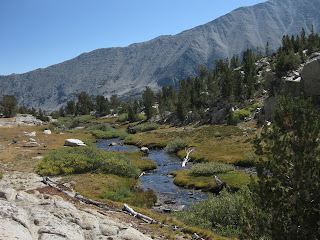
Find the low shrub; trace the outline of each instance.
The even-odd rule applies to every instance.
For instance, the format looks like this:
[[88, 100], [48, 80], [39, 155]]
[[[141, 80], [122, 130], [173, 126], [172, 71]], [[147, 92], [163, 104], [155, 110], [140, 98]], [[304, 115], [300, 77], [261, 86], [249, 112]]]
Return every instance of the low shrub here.
[[178, 138], [168, 143], [164, 150], [170, 153], [175, 153], [179, 151], [180, 150], [185, 149], [183, 148], [187, 147], [187, 143], [184, 139]]
[[122, 113], [124, 114], [120, 114], [118, 117], [117, 121], [120, 122], [124, 122], [128, 121], [128, 114], [126, 113]]
[[134, 126], [133, 129], [137, 132], [143, 132], [155, 130], [159, 128], [159, 125], [155, 123], [152, 123], [148, 124], [142, 124]]
[[190, 226], [197, 227], [209, 230], [214, 232], [220, 235], [231, 237], [235, 237], [241, 234], [243, 227], [241, 224], [243, 220], [242, 214], [244, 205], [249, 205], [246, 200], [249, 190], [245, 188], [233, 194], [224, 189], [218, 196], [203, 200], [193, 205], [183, 212], [178, 212], [174, 214], [176, 217]]
[[237, 119], [243, 120], [244, 118], [249, 116], [250, 115], [250, 111], [249, 110], [241, 109], [239, 110], [237, 110], [233, 112], [233, 116], [236, 120]]
[[90, 131], [91, 134], [97, 138], [102, 139], [107, 139], [116, 138], [125, 139], [127, 135], [127, 132], [125, 130], [121, 129], [120, 130], [112, 129], [114, 130], [106, 131], [98, 130], [94, 130]]
[[122, 155], [118, 155], [113, 153], [102, 151], [93, 145], [85, 147], [67, 147], [54, 150], [45, 155], [45, 157], [39, 161], [36, 170], [39, 174], [44, 175], [65, 175], [77, 173], [83, 173], [92, 171], [96, 171], [108, 174], [114, 174], [119, 176], [128, 177], [136, 177], [140, 175], [140, 170], [133, 162]]
[[74, 118], [73, 117], [73, 121], [79, 123], [86, 123], [93, 119], [94, 119], [94, 117], [90, 115], [80, 115], [82, 116], [78, 116]]
[[3, 174], [1, 172], [0, 174], [0, 179], [4, 178], [3, 177]]
[[137, 121], [142, 121], [146, 120], [146, 116], [144, 114], [140, 113], [139, 113], [135, 116], [137, 117]]
[[194, 176], [211, 176], [215, 175], [219, 173], [227, 173], [227, 172], [235, 170], [234, 166], [233, 165], [219, 162], [210, 162], [208, 163], [201, 163], [193, 165], [190, 170], [190, 174]]
[[103, 123], [101, 124], [96, 124], [87, 126], [87, 131], [98, 130], [106, 132], [115, 130], [114, 128], [107, 124]]

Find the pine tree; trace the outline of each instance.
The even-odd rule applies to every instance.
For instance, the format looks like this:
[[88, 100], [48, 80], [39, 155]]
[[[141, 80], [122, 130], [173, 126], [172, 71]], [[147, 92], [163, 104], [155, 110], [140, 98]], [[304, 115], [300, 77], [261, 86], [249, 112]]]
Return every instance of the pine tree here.
[[255, 57], [252, 50], [250, 49], [248, 49], [248, 50], [244, 52], [243, 57], [244, 77], [244, 83], [246, 84], [247, 88], [247, 97], [249, 98], [253, 96], [255, 89], [255, 85], [257, 80], [256, 73], [257, 71], [255, 63]]
[[76, 106], [74, 100], [69, 100], [67, 103], [66, 108], [65, 106], [65, 111], [67, 115], [74, 115], [76, 110]]
[[268, 41], [265, 48], [265, 55], [268, 56], [270, 55], [270, 46]]
[[275, 113], [271, 126], [265, 125], [260, 137], [256, 137], [255, 141], [256, 154], [260, 157], [257, 163], [258, 181], [253, 182], [250, 187], [253, 195], [252, 196], [257, 208], [264, 213], [261, 219], [257, 219], [258, 213], [251, 222], [251, 228], [255, 230], [255, 238], [274, 239], [317, 239], [320, 234], [320, 172], [319, 145], [320, 121], [317, 113], [310, 100], [304, 100], [303, 97], [296, 98], [294, 102], [291, 96], [280, 98]]
[[16, 113], [17, 109], [17, 105], [18, 103], [15, 97], [10, 95], [3, 95], [2, 99], [0, 103], [3, 109], [3, 115], [7, 117], [13, 117]]
[[155, 114], [155, 108], [154, 110], [153, 106], [155, 103], [156, 98], [153, 92], [150, 87], [146, 87], [146, 89], [142, 96], [142, 102], [144, 107], [144, 111], [148, 120], [149, 119]]
[[83, 115], [89, 114], [93, 109], [93, 103], [91, 98], [86, 92], [82, 92], [78, 94], [76, 94], [76, 95], [78, 99], [76, 106], [78, 114]]

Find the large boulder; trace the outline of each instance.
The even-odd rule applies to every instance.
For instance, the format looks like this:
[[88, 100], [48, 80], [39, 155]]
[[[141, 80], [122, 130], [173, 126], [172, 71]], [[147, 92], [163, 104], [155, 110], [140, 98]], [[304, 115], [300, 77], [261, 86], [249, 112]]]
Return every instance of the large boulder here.
[[306, 97], [311, 97], [320, 96], [320, 57], [317, 57], [307, 62], [302, 71], [301, 75], [302, 77], [303, 89], [305, 93]]
[[80, 146], [87, 146], [84, 142], [78, 139], [66, 139], [65, 142], [64, 146], [73, 146], [71, 147]]

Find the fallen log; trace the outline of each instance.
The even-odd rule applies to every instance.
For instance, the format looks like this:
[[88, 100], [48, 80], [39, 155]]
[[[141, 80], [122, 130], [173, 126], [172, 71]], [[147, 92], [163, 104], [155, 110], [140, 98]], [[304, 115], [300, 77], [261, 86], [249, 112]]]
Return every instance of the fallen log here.
[[[106, 204], [89, 199], [86, 198], [73, 191], [69, 188], [60, 183], [58, 183], [50, 179], [49, 177], [43, 176], [43, 178], [42, 182], [47, 185], [58, 190], [59, 191], [64, 193], [69, 196], [77, 199], [87, 204], [91, 204], [96, 206], [102, 209], [109, 211], [121, 212], [127, 214], [129, 214], [139, 219], [140, 219], [149, 224], [158, 224], [162, 227], [166, 227], [171, 229], [174, 230], [184, 231], [187, 227], [182, 228], [178, 226], [173, 226], [164, 224], [149, 217], [139, 213], [135, 211], [130, 207], [126, 204], [124, 204], [124, 206], [123, 210], [116, 209], [105, 207]], [[54, 184], [59, 185], [61, 185], [71, 190], [72, 191], [71, 193], [66, 191], [61, 188], [54, 186]], [[204, 239], [200, 237], [195, 233], [194, 232], [194, 236], [198, 237], [196, 239], [204, 240]], [[105, 215], [102, 211], [97, 211], [101, 214]]]
[[128, 212], [135, 217], [136, 217], [140, 219], [149, 221], [152, 225], [154, 223], [158, 223], [158, 222], [151, 218], [137, 212], [136, 212], [130, 207], [126, 204], [124, 204], [124, 206], [123, 210]]

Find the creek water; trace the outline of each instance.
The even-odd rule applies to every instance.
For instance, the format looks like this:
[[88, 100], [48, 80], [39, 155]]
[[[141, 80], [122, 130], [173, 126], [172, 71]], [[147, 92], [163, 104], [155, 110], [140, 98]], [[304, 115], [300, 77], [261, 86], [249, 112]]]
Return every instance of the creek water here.
[[[149, 189], [153, 189], [158, 197], [158, 202], [161, 204], [175, 206], [180, 206], [182, 205], [189, 206], [193, 203], [199, 201], [200, 199], [204, 199], [208, 198], [208, 194], [199, 191], [182, 188], [177, 186], [173, 183], [173, 179], [170, 174], [175, 171], [186, 169], [181, 167], [181, 160], [174, 155], [168, 154], [166, 151], [158, 149], [150, 150], [149, 155], [143, 158], [150, 158], [154, 160], [158, 166], [158, 169], [145, 173], [140, 179], [140, 187], [145, 190]], [[139, 150], [139, 148], [130, 145], [126, 145], [122, 144], [121, 140], [117, 139], [110, 139], [108, 140], [104, 140], [96, 143], [97, 147], [102, 150], [112, 151], [119, 152], [132, 151]], [[112, 147], [112, 143], [117, 144]], [[189, 167], [192, 164], [188, 164]]]

